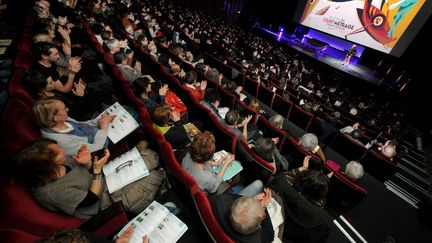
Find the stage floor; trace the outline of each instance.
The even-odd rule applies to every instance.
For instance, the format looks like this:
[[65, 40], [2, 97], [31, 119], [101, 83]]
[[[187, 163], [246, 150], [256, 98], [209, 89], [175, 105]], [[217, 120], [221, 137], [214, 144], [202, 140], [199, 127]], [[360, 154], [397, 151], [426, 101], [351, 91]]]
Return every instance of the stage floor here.
[[[341, 51], [330, 46], [323, 52], [318, 55], [315, 51], [311, 51], [310, 48], [305, 48], [309, 44], [303, 44], [300, 40], [296, 39], [292, 39], [286, 36], [282, 36], [278, 41], [285, 43], [289, 46], [296, 50], [301, 52], [311, 57], [336, 69], [364, 80], [375, 85], [379, 86], [384, 78], [382, 74], [378, 73], [372, 68], [362, 65], [358, 63], [359, 59], [358, 57], [353, 57], [351, 60], [349, 65], [342, 65], [342, 62], [345, 56], [345, 53]], [[278, 38], [278, 34], [263, 28], [259, 29]]]

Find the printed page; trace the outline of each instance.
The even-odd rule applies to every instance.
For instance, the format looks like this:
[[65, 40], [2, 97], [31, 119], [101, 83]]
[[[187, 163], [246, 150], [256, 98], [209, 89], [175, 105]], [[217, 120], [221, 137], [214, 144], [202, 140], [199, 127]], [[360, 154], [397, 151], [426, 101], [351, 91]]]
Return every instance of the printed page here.
[[[226, 181], [230, 180], [232, 178], [243, 170], [243, 168], [240, 162], [236, 160], [235, 160], [227, 167], [223, 176], [223, 180]], [[223, 166], [223, 163], [218, 166], [214, 168], [213, 168], [216, 173], [219, 173], [221, 170]]]
[[219, 159], [228, 155], [228, 152], [224, 150], [220, 150], [222, 151], [219, 151], [215, 153], [214, 154], [212, 158], [213, 161], [217, 162]]
[[12, 39], [0, 39], [0, 46], [10, 46], [12, 42]]
[[112, 193], [133, 182], [144, 177], [149, 175], [149, 171], [136, 147], [133, 148], [133, 149], [127, 152], [108, 163], [103, 166], [103, 172], [105, 176], [108, 189], [109, 192]]
[[152, 242], [169, 243], [173, 243], [177, 241], [184, 234], [188, 228], [183, 222], [170, 212], [158, 225], [150, 234], [149, 237], [149, 241]]
[[[114, 238], [115, 239], [125, 231], [131, 224], [135, 225], [134, 231], [129, 243], [142, 243], [142, 237], [146, 235], [150, 236], [151, 232], [159, 226], [159, 225], [169, 213], [168, 209], [162, 205], [155, 201], [153, 201], [146, 209], [127, 224]], [[155, 242], [157, 241], [150, 240], [150, 242]], [[165, 243], [164, 241], [160, 243]]]
[[117, 102], [111, 106], [98, 116], [99, 119], [103, 115], [115, 115], [116, 117], [110, 125], [108, 129], [108, 136], [113, 143], [115, 144], [119, 141], [125, 137], [140, 126], [135, 119]]

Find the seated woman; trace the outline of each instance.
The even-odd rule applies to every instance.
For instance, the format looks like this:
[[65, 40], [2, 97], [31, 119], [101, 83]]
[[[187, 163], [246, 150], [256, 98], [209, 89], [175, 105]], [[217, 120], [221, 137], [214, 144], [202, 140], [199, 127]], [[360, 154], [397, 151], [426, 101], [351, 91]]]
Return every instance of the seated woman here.
[[289, 164], [289, 163], [286, 158], [282, 156], [277, 148], [275, 143], [272, 139], [268, 138], [261, 138], [256, 141], [256, 145], [252, 147], [252, 150], [259, 156], [263, 159], [272, 164], [276, 167], [276, 171], [288, 170]]
[[165, 103], [165, 99], [168, 89], [168, 85], [166, 84], [161, 87], [158, 92], [158, 94], [155, 94], [152, 90], [152, 86], [149, 78], [145, 77], [140, 77], [133, 82], [133, 86], [135, 91], [135, 95], [140, 98], [149, 110], [151, 112], [156, 104], [163, 104]]
[[154, 127], [162, 133], [167, 140], [172, 146], [172, 147], [180, 153], [185, 150], [188, 144], [189, 146], [190, 140], [184, 127], [180, 119], [180, 114], [175, 111], [171, 111], [170, 107], [166, 105], [156, 105], [151, 115], [151, 118], [154, 124]]
[[[184, 158], [182, 162], [182, 166], [196, 181], [200, 189], [209, 194], [214, 193], [221, 194], [225, 188], [220, 187], [223, 181], [223, 177], [228, 166], [232, 163], [235, 158], [235, 156], [231, 154], [221, 158], [217, 161], [211, 161], [216, 149], [215, 138], [213, 134], [209, 132], [203, 132], [195, 137], [189, 148], [189, 151]], [[263, 189], [263, 185], [261, 181], [257, 180], [242, 190], [239, 194], [251, 196], [260, 193]], [[212, 166], [220, 165], [223, 162], [223, 166], [219, 173], [216, 174], [213, 170]]]
[[45, 138], [40, 138], [31, 145], [23, 150], [17, 155], [16, 162], [16, 178], [21, 181], [24, 185], [30, 189], [34, 197], [40, 204], [49, 209], [55, 211], [61, 211], [67, 214], [83, 219], [87, 219], [95, 215], [100, 211], [110, 206], [112, 202], [122, 200], [125, 210], [136, 215], [141, 212], [153, 201], [164, 178], [164, 173], [158, 170], [154, 170], [158, 165], [158, 160], [151, 164], [146, 161], [146, 165], [151, 172], [148, 176], [132, 183], [111, 194], [108, 193], [106, 183], [102, 174], [102, 167], [107, 162], [110, 155], [108, 149], [105, 149], [105, 153], [101, 158], [95, 157], [92, 162], [90, 151], [84, 143], [75, 155], [71, 157], [65, 155], [65, 149], [61, 147], [53, 140]]
[[110, 123], [114, 120], [115, 116], [109, 115], [102, 116], [100, 119], [95, 119], [84, 122], [77, 121], [69, 117], [68, 116], [68, 109], [64, 103], [64, 102], [57, 98], [51, 97], [38, 100], [34, 103], [32, 108], [33, 114], [38, 125], [41, 129], [42, 136], [57, 141], [60, 146], [65, 149], [65, 153], [70, 156], [75, 155], [79, 150], [83, 144], [87, 146], [90, 152], [94, 152], [102, 149], [108, 145], [107, 134], [107, 130]]

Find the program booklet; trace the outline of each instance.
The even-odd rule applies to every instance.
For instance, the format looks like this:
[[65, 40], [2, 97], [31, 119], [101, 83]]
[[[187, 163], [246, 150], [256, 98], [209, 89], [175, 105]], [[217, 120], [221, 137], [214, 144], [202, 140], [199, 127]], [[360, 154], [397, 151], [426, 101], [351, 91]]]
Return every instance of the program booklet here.
[[135, 227], [134, 231], [129, 243], [142, 243], [142, 237], [147, 235], [150, 243], [173, 243], [179, 240], [182, 235], [186, 232], [188, 228], [186, 224], [173, 214], [169, 212], [167, 208], [155, 201], [153, 201], [145, 210], [138, 215], [125, 226], [114, 238], [114, 240], [118, 238], [132, 223]]
[[[227, 168], [224, 173], [223, 178], [224, 181], [228, 181], [232, 179], [232, 178], [243, 170], [243, 168], [240, 162], [236, 160], [234, 160]], [[227, 156], [229, 153], [227, 151], [223, 150], [217, 152], [213, 155], [212, 160], [216, 162], [217, 161], [221, 158]], [[219, 173], [221, 170], [225, 161], [223, 161], [220, 165], [213, 167], [213, 170], [217, 173]]]
[[108, 108], [97, 117], [98, 119], [102, 117], [102, 115], [114, 115], [116, 116], [112, 123], [109, 125], [108, 132], [108, 136], [113, 143], [115, 144], [122, 139], [128, 135], [137, 128], [139, 127], [138, 122], [117, 102]]
[[188, 136], [191, 141], [193, 141], [194, 137], [199, 134], [202, 132], [194, 125], [194, 124], [189, 122], [189, 123], [183, 125], [184, 129], [185, 129]]
[[111, 161], [106, 164], [102, 168], [106, 182], [109, 193], [112, 193], [135, 181], [136, 181], [149, 175], [149, 171], [136, 147]]

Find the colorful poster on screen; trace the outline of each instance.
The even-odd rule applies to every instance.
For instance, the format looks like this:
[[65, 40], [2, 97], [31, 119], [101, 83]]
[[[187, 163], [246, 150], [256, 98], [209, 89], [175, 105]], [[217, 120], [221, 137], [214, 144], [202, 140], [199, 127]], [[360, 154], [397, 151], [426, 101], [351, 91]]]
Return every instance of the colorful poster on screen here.
[[300, 21], [301, 24], [360, 44], [389, 54], [393, 48], [412, 22], [414, 18], [425, 2], [425, 0], [328, 0], [308, 0], [302, 14]]

